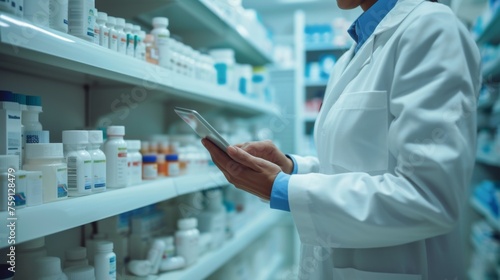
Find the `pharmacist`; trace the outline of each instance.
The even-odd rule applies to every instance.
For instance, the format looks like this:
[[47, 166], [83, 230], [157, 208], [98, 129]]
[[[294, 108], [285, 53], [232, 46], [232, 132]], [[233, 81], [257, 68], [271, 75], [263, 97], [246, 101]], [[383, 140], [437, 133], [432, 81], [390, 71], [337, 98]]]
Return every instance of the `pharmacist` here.
[[339, 8], [348, 9], [360, 6], [364, 11], [348, 31], [356, 43], [338, 62], [332, 72], [322, 107], [315, 125], [315, 138], [318, 157], [285, 156], [270, 142], [256, 142], [230, 147], [227, 155], [206, 139], [202, 141], [227, 179], [239, 188], [270, 201], [271, 208], [291, 211], [302, 245], [298, 279], [360, 279], [365, 280], [462, 279], [464, 274], [459, 229], [473, 166], [476, 134], [475, 101], [480, 85], [479, 53], [474, 42], [447, 6], [423, 0], [337, 0]]

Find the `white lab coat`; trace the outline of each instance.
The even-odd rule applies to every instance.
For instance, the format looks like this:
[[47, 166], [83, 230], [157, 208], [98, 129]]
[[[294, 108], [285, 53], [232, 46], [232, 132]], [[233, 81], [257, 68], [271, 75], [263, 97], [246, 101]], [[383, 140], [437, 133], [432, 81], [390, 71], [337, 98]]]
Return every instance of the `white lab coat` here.
[[354, 57], [352, 48], [339, 60], [332, 72], [321, 111], [315, 125], [315, 136], [318, 158], [296, 157], [299, 174], [291, 176], [288, 190], [290, 209], [302, 243], [299, 279], [427, 280], [463, 279], [465, 264], [461, 250], [464, 246], [458, 226], [465, 203], [474, 162], [476, 123], [475, 115], [476, 99], [480, 85], [479, 52], [470, 35], [447, 6], [420, 0], [400, 0], [380, 24]]

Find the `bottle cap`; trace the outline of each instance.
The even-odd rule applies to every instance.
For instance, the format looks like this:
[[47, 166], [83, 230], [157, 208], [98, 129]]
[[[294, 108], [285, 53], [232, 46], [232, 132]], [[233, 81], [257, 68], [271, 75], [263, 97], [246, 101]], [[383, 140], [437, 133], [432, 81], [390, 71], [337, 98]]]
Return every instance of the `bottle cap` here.
[[139, 31], [137, 32], [141, 31], [141, 27], [138, 25], [133, 25], [132, 30], [135, 31]]
[[17, 172], [17, 170], [19, 167], [19, 156], [17, 155], [0, 155], [0, 172], [8, 172], [6, 171], [10, 168], [14, 168]]
[[174, 240], [173, 236], [165, 236], [167, 237], [163, 237], [162, 239], [166, 246], [166, 247], [173, 246], [174, 244]]
[[140, 29], [139, 34], [140, 38], [144, 40], [146, 36], [147, 36], [145, 31], [141, 30]]
[[20, 105], [27, 105], [27, 99], [26, 95], [18, 93], [14, 93], [15, 98]]
[[25, 155], [26, 159], [59, 159], [64, 157], [63, 150], [63, 143], [32, 143], [34, 144], [27, 143], [25, 147]]
[[87, 256], [87, 249], [84, 247], [75, 247], [65, 251], [65, 256], [66, 260], [78, 260], [85, 259]]
[[167, 160], [165, 161], [178, 161], [178, 155], [176, 154], [170, 154], [166, 155], [165, 159]]
[[143, 163], [156, 163], [157, 161], [157, 156], [155, 155], [144, 155], [143, 158]]
[[103, 132], [100, 130], [91, 130], [89, 131], [88, 132], [88, 137], [89, 143], [94, 144], [102, 144], [103, 142]]
[[0, 91], [0, 102], [17, 102], [15, 96], [12, 92], [8, 91]]
[[40, 96], [36, 96], [26, 95], [26, 101], [28, 106], [42, 106], [41, 98]]
[[235, 57], [234, 50], [232, 49], [214, 49], [209, 51], [210, 55], [211, 56], [217, 61], [225, 61], [234, 63], [234, 55]]
[[113, 250], [113, 243], [109, 241], [101, 240], [95, 243], [96, 252], [98, 253], [103, 252], [112, 252]]
[[108, 24], [111, 26], [117, 25], [116, 24], [116, 18], [112, 16], [108, 16], [107, 23]]
[[109, 126], [107, 129], [107, 135], [116, 136], [124, 136], [125, 134], [125, 127], [123, 126]]
[[139, 140], [126, 140], [128, 150], [132, 150], [137, 151], [141, 149], [141, 141]]
[[56, 257], [44, 256], [46, 257], [40, 257], [33, 260], [33, 269], [34, 275], [36, 275], [39, 277], [58, 276], [62, 273], [61, 264], [60, 258]]
[[125, 23], [125, 19], [123, 18], [116, 18], [116, 26], [120, 27], [124, 27], [126, 22]]
[[21, 243], [17, 245], [16, 244], [16, 249], [20, 250], [21, 251], [27, 251], [29, 250], [41, 248], [45, 246], [45, 238], [43, 237], [39, 238], [37, 238], [32, 240]]
[[88, 132], [84, 130], [67, 130], [62, 132], [62, 136], [63, 144], [68, 145], [76, 145], [81, 144], [85, 145], [88, 144]]
[[126, 23], [125, 25], [125, 29], [132, 30], [133, 30], [133, 24], [129, 23]]
[[169, 22], [168, 18], [164, 17], [155, 17], [152, 22], [155, 27], [157, 26], [162, 27], [162, 26], [167, 27], [169, 23]]
[[178, 220], [177, 224], [178, 228], [182, 230], [193, 229], [197, 227], [198, 223], [196, 218], [185, 218], [187, 219], [182, 219]]
[[97, 19], [101, 21], [108, 21], [108, 14], [104, 12], [98, 12], [98, 15]]
[[90, 266], [73, 266], [75, 267], [70, 267], [65, 269], [64, 272], [68, 278], [68, 279], [75, 280], [95, 280], [95, 271], [94, 267]]

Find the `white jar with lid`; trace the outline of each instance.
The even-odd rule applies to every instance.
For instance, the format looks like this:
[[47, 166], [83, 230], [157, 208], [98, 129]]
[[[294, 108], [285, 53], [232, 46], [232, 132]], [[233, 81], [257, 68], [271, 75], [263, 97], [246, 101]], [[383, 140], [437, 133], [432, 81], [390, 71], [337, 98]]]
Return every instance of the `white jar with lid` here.
[[94, 42], [94, 28], [96, 16], [95, 11], [95, 0], [69, 0], [69, 10], [68, 14], [69, 22], [69, 34], [73, 35], [80, 38], [90, 42]]
[[116, 256], [113, 250], [113, 242], [102, 240], [104, 241], [99, 241], [95, 243], [96, 255], [95, 253], [94, 261], [96, 280], [116, 280]]
[[15, 277], [18, 279], [35, 279], [35, 275], [33, 269], [33, 263], [34, 259], [42, 257], [47, 256], [47, 251], [45, 247], [45, 237], [39, 238], [17, 244], [16, 245], [16, 271]]
[[65, 162], [62, 143], [40, 143], [36, 144], [26, 144], [26, 162], [22, 168], [29, 171], [42, 171], [43, 199], [44, 203], [50, 202], [67, 198], [68, 197], [67, 176], [67, 166]]
[[137, 184], [142, 182], [142, 156], [139, 151], [141, 147], [141, 140], [126, 140], [127, 146], [127, 150], [128, 172], [128, 179], [129, 185]]
[[68, 181], [68, 196], [84, 196], [92, 193], [92, 158], [88, 152], [85, 149], [88, 144], [88, 132], [84, 130], [66, 130], [68, 131], [63, 131], [62, 136], [67, 167]]
[[35, 277], [32, 279], [39, 280], [66, 280], [68, 279], [62, 271], [60, 258], [56, 257], [47, 256], [43, 257], [37, 258], [33, 261], [33, 270]]
[[89, 143], [87, 146], [87, 150], [91, 156], [92, 162], [92, 177], [93, 175], [92, 184], [92, 192], [101, 192], [106, 190], [106, 156], [100, 148], [103, 142], [103, 134], [101, 130], [92, 130], [88, 131]]
[[133, 24], [129, 23], [126, 23], [125, 26], [124, 31], [126, 35], [127, 40], [126, 45], [126, 55], [129, 56], [133, 57], [135, 53], [135, 37], [133, 33]]
[[155, 43], [157, 48], [159, 52], [159, 65], [167, 69], [171, 69], [169, 64], [170, 60], [170, 47], [169, 43], [170, 33], [167, 28], [169, 24], [168, 18], [164, 17], [154, 17], [152, 23], [154, 28], [151, 32], [155, 39]]
[[128, 178], [127, 148], [127, 145], [123, 138], [125, 134], [125, 126], [111, 126], [107, 128], [107, 139], [104, 145], [104, 152], [106, 156], [107, 164], [106, 168], [107, 188], [122, 188], [127, 186]]
[[64, 272], [68, 278], [68, 280], [95, 280], [95, 271], [94, 267], [86, 265], [84, 266], [75, 266], [64, 269]]
[[175, 244], [177, 251], [177, 255], [184, 258], [187, 266], [191, 265], [197, 261], [199, 253], [199, 238], [200, 234], [197, 228], [197, 218], [187, 218], [178, 220], [177, 227], [178, 225], [178, 230], [175, 234]]

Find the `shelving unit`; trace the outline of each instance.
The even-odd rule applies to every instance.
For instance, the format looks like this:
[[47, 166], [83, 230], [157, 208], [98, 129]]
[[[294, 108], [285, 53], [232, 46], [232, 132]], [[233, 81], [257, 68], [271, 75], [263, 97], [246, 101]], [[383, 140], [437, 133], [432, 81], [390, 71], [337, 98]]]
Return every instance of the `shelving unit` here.
[[[179, 119], [172, 117], [171, 106], [187, 104], [224, 116], [229, 115], [237, 117], [279, 117], [281, 112], [276, 106], [248, 98], [235, 91], [175, 74], [163, 68], [109, 50], [61, 32], [34, 25], [22, 19], [0, 12], [0, 69], [2, 86], [17, 92], [42, 96], [44, 104], [43, 122], [44, 128], [51, 131], [51, 143], [60, 140], [60, 131], [66, 129], [85, 129], [95, 126], [99, 118], [115, 114], [122, 115], [118, 122], [112, 123], [127, 126], [127, 137], [146, 137], [151, 133], [166, 133], [172, 122]], [[84, 236], [83, 229], [78, 227], [106, 218], [193, 192], [228, 185], [227, 181], [221, 172], [214, 168], [192, 175], [158, 179], [121, 189], [109, 189], [105, 192], [82, 197], [72, 197], [64, 200], [16, 210], [16, 244], [47, 235], [48, 246], [55, 241], [59, 245], [59, 237], [63, 237], [59, 248], [53, 250], [55, 255], [61, 257], [66, 244], [79, 245]], [[270, 42], [266, 35], [257, 34], [248, 23], [236, 24], [236, 18], [228, 17], [226, 12], [211, 1], [205, 0], [154, 0], [138, 1], [127, 0], [123, 1], [97, 1], [97, 8], [114, 16], [121, 16], [147, 27], [153, 17], [159, 15], [169, 17], [172, 34], [181, 35], [183, 42], [195, 48], [209, 49], [216, 47], [227, 47], [235, 49], [237, 62], [258, 66], [272, 63]], [[284, 214], [276, 211], [266, 210], [248, 215], [233, 238], [224, 243], [222, 247], [203, 256], [197, 264], [185, 269], [146, 279], [204, 279], [266, 232], [276, 226]], [[127, 108], [121, 98], [124, 93], [130, 94], [136, 88], [147, 92], [147, 100], [135, 103]], [[0, 230], [0, 248], [7, 248], [8, 227], [2, 226]], [[277, 267], [285, 261], [282, 256], [274, 260]], [[0, 218], [7, 222], [8, 212], [0, 212]], [[124, 116], [123, 108], [134, 112], [129, 116]], [[115, 100], [120, 102], [121, 107], [113, 105]], [[129, 125], [133, 132], [129, 134]]]
[[[283, 212], [270, 210], [263, 210], [257, 215], [252, 214], [253, 218], [235, 233], [234, 237], [223, 244], [223, 246], [202, 256], [194, 265], [185, 269], [166, 273], [156, 278], [159, 280], [190, 280], [203, 279], [205, 278], [214, 272], [229, 260], [235, 256], [243, 249], [253, 242], [254, 240], [279, 221], [286, 215]], [[265, 278], [257, 278], [260, 279], [267, 279]]]
[[141, 25], [151, 27], [152, 19], [157, 16], [167, 16], [170, 22], [169, 29], [175, 34], [182, 34], [183, 40], [188, 44], [195, 47], [213, 48], [220, 47], [228, 47], [235, 49], [236, 60], [241, 63], [247, 63], [255, 65], [260, 65], [272, 63], [272, 46], [268, 38], [262, 35], [258, 35], [249, 30], [249, 26], [240, 24], [241, 14], [238, 19], [227, 13], [212, 1], [208, 0], [164, 0], [160, 1], [150, 0], [144, 1], [124, 0], [118, 5], [113, 1], [97, 1], [97, 9], [107, 11], [113, 15], [129, 18], [133, 19]]

